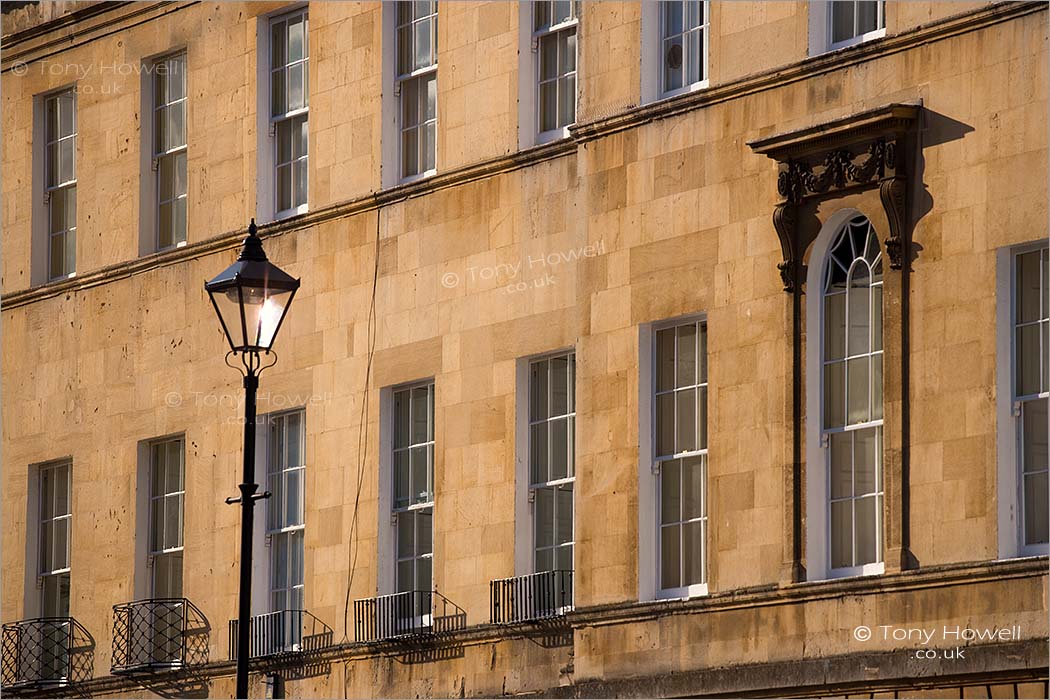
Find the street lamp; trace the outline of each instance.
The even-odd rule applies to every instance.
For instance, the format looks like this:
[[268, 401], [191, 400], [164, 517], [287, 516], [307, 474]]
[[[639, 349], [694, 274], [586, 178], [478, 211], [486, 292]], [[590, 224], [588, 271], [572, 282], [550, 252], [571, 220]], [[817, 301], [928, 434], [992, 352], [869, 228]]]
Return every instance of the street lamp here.
[[[276, 355], [269, 364], [263, 365], [261, 355], [270, 355], [272, 346], [300, 283], [267, 260], [253, 218], [236, 262], [204, 285], [213, 305], [231, 349], [227, 354], [227, 364], [242, 372], [245, 392], [245, 414], [242, 482], [239, 486], [241, 497], [225, 499], [228, 504], [240, 503], [242, 511], [236, 682], [236, 698], [248, 698], [248, 677], [252, 541], [254, 501], [268, 497], [269, 493], [258, 494], [254, 471], [256, 400], [259, 373], [276, 362]], [[230, 355], [240, 358], [241, 368], [230, 363]]]

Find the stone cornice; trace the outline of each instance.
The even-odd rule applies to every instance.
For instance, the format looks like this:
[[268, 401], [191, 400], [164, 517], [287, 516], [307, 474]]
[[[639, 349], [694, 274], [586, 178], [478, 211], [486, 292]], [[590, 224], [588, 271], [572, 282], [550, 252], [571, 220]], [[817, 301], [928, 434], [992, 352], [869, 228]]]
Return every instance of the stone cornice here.
[[131, 2], [119, 1], [103, 2], [81, 8], [69, 13], [3, 37], [4, 53], [1, 65], [4, 73], [16, 65], [44, 59], [56, 54], [154, 19], [158, 16], [196, 4], [197, 0], [181, 4], [172, 0], [159, 0], [151, 2]]
[[580, 608], [569, 614], [568, 618], [573, 627], [609, 625], [642, 618], [653, 619], [671, 614], [685, 614], [736, 609], [750, 609], [847, 596], [858, 596], [927, 589], [1019, 578], [1045, 577], [1049, 575], [1047, 557], [1032, 557], [1012, 560], [944, 565], [875, 576], [857, 577], [780, 585], [773, 584], [688, 599], [616, 604]]
[[[572, 127], [569, 138], [450, 170], [433, 177], [384, 190], [326, 207], [304, 215], [266, 224], [260, 228], [260, 235], [278, 235], [295, 231], [329, 220], [373, 210], [394, 202], [529, 166], [539, 162], [575, 153], [580, 144], [643, 124], [758, 92], [769, 90], [866, 61], [1048, 9], [1047, 4], [1039, 2], [1006, 2], [943, 19], [899, 34], [812, 57], [789, 66], [746, 77], [726, 84], [650, 104]], [[92, 287], [141, 272], [235, 247], [244, 236], [243, 230], [238, 229], [174, 250], [113, 264], [70, 279], [10, 292], [0, 297], [0, 308], [9, 309], [70, 292]], [[174, 3], [156, 3], [148, 6], [150, 12], [170, 6], [178, 8]], [[18, 59], [5, 51], [5, 63]]]
[[[343, 642], [320, 651], [303, 654], [294, 666], [313, 666], [367, 659], [382, 655], [441, 654], [442, 650], [493, 643], [510, 639], [532, 639], [568, 634], [579, 628], [646, 621], [668, 616], [797, 604], [847, 596], [870, 596], [893, 592], [917, 591], [1026, 578], [1047, 578], [1049, 558], [1042, 556], [1010, 560], [945, 565], [886, 575], [781, 585], [776, 584], [715, 594], [688, 600], [664, 600], [648, 602], [625, 602], [579, 609], [554, 622], [500, 625], [488, 624], [475, 625], [413, 645]], [[84, 695], [108, 694], [138, 688], [133, 680], [112, 675], [95, 678], [76, 685]], [[1041, 663], [1045, 668], [1046, 640], [1038, 637], [1008, 644], [986, 645], [990, 648], [1006, 650], [1006, 656], [1030, 658], [1042, 651]], [[844, 683], [850, 669], [855, 680], [866, 659], [900, 659], [900, 652], [871, 652], [841, 656]], [[217, 678], [235, 675], [235, 662], [224, 660], [210, 662], [194, 669], [195, 678]], [[702, 670], [673, 675], [684, 677], [702, 674], [740, 672], [740, 667], [729, 669]], [[828, 656], [807, 661], [819, 668], [836, 660]], [[810, 682], [823, 674], [813, 672], [796, 678]], [[619, 693], [596, 691], [587, 696], [613, 696]], [[990, 673], [998, 670], [987, 666], [979, 670]], [[942, 681], [949, 672], [937, 677]], [[253, 664], [253, 673], [261, 670]]]
[[922, 105], [893, 103], [869, 110], [796, 130], [746, 143], [754, 152], [768, 156], [776, 161], [783, 161], [854, 144], [858, 142], [889, 135], [899, 136], [907, 132], [918, 117]]
[[589, 679], [550, 689], [533, 697], [572, 698], [631, 697], [771, 697], [792, 698], [870, 696], [884, 691], [890, 697], [911, 697], [921, 689], [943, 689], [950, 686], [994, 685], [1041, 681], [1047, 678], [1048, 646], [1043, 638], [1014, 642], [969, 646], [960, 660], [941, 653], [930, 659], [918, 659], [905, 650], [870, 651], [769, 662], [609, 680]]

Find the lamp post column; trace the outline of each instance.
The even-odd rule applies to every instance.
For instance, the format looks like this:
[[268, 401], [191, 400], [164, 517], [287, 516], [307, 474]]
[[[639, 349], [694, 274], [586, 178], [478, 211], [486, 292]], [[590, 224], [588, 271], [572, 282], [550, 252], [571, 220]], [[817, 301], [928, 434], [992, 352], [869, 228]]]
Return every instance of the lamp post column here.
[[253, 523], [254, 504], [258, 487], [255, 481], [256, 396], [259, 376], [250, 371], [244, 377], [245, 398], [244, 457], [242, 482], [239, 486], [242, 519], [241, 524], [240, 578], [239, 587], [239, 608], [237, 634], [236, 699], [248, 698], [248, 678], [250, 649], [249, 645], [250, 633]]

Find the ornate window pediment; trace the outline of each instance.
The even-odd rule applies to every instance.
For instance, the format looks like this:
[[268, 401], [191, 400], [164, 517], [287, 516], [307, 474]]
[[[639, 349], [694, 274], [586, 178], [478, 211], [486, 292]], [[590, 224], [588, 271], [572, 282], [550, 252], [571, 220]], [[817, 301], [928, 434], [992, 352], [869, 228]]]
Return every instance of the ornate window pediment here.
[[908, 146], [906, 138], [918, 118], [920, 106], [915, 104], [892, 104], [833, 121], [749, 142], [754, 152], [766, 155], [777, 162], [779, 169], [777, 188], [782, 201], [776, 206], [773, 217], [785, 260], [778, 265], [787, 292], [800, 291], [805, 272], [801, 259], [810, 238], [798, 230], [796, 208], [809, 200], [831, 197], [853, 189], [877, 187], [891, 228], [886, 246], [891, 269], [900, 269], [904, 261], [907, 235], [906, 226], [906, 202], [907, 180], [905, 150]]

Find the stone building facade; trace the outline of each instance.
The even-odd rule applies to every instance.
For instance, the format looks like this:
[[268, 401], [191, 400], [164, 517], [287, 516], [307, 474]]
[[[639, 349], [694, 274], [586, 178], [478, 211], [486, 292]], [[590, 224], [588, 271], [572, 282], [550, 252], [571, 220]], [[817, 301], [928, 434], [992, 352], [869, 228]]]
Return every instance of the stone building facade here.
[[1047, 270], [1047, 5], [1035, 2], [594, 2], [567, 3], [122, 2], [5, 3], [3, 22], [3, 683], [5, 692], [102, 696], [233, 694], [230, 619], [236, 617], [239, 511], [222, 500], [235, 494], [242, 454], [241, 387], [202, 283], [228, 265], [254, 217], [270, 260], [302, 281], [260, 386], [259, 482], [274, 493], [256, 520], [252, 694], [296, 697], [649, 696], [1047, 697]]

